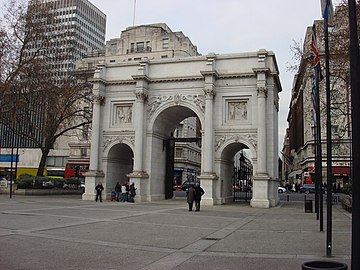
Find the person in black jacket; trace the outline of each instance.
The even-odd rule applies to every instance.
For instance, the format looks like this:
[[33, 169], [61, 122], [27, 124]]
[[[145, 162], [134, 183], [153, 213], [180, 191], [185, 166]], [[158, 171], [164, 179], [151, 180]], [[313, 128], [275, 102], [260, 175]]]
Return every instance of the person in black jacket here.
[[119, 182], [118, 181], [115, 187], [116, 197], [116, 201], [118, 202], [120, 201], [121, 193], [121, 186]]
[[201, 188], [200, 183], [197, 182], [195, 185], [195, 198], [194, 198], [196, 211], [200, 211], [200, 203], [202, 195], [205, 193], [203, 189]]
[[104, 189], [101, 183], [100, 183], [95, 187], [96, 193], [96, 197], [95, 201], [97, 202], [99, 198], [100, 202], [102, 202], [102, 194], [101, 196], [103, 189], [104, 191]]

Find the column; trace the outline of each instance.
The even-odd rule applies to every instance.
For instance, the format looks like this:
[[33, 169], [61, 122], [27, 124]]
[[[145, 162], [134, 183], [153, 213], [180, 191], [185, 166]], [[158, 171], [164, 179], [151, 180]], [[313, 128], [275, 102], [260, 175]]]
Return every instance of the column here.
[[266, 166], [267, 161], [266, 148], [267, 150], [266, 137], [266, 103], [267, 91], [266, 87], [261, 86], [263, 87], [258, 87], [257, 93], [258, 97], [258, 127], [257, 134], [258, 132], [257, 152], [258, 156], [257, 163], [258, 167], [257, 168], [257, 174], [262, 175], [267, 175], [267, 164]]
[[270, 180], [267, 170], [267, 152], [266, 133], [267, 129], [266, 124], [267, 95], [267, 75], [269, 71], [269, 68], [266, 68], [266, 51], [260, 50], [258, 56], [258, 68], [253, 69], [257, 77], [257, 81], [256, 85], [257, 89], [257, 117], [258, 121], [257, 126], [257, 165], [256, 172], [254, 176], [253, 187], [253, 197], [251, 201], [251, 206], [255, 207], [264, 208], [269, 208], [272, 203], [269, 198], [272, 192], [273, 186]]
[[218, 76], [215, 65], [216, 55], [211, 53], [212, 54], [207, 55], [207, 60], [205, 70], [200, 71], [204, 78], [205, 109], [205, 120], [203, 129], [204, 131], [203, 135], [202, 152], [202, 162], [201, 175], [197, 177], [200, 181], [205, 193], [202, 199], [202, 203], [209, 205], [219, 204], [220, 199], [216, 197], [216, 190], [222, 187], [217, 183], [218, 178], [213, 168], [214, 160], [214, 98], [216, 94], [215, 88], [215, 83]]
[[[95, 71], [93, 83], [93, 88], [94, 100], [93, 105], [92, 128], [91, 140], [90, 155], [90, 164], [89, 171], [85, 175], [85, 192], [82, 196], [82, 200], [94, 200], [96, 195], [95, 192], [95, 187], [97, 183], [101, 182], [106, 190], [106, 183], [104, 183], [104, 173], [99, 170], [99, 165], [100, 137], [101, 107], [105, 102], [105, 87], [102, 81], [104, 80], [103, 75], [106, 71], [104, 67], [102, 67]], [[103, 191], [103, 199], [106, 199], [107, 194]]]
[[209, 86], [204, 89], [205, 95], [205, 123], [204, 132], [204, 151], [203, 149], [204, 157], [203, 161], [204, 159], [203, 172], [206, 174], [212, 174], [213, 172], [213, 157], [214, 145], [213, 140], [214, 142], [213, 118], [213, 114], [214, 98], [215, 94], [214, 87], [212, 84], [211, 86]]
[[137, 75], [132, 76], [136, 82], [136, 86], [135, 93], [136, 99], [134, 105], [134, 111], [133, 115], [134, 119], [135, 143], [134, 162], [133, 168], [133, 172], [127, 175], [129, 178], [130, 182], [134, 182], [137, 189], [136, 201], [140, 202], [145, 201], [150, 201], [150, 196], [149, 192], [150, 188], [148, 179], [149, 177], [144, 167], [144, 158], [146, 153], [146, 149], [144, 149], [144, 144], [146, 127], [145, 112], [145, 106], [148, 95], [148, 85], [150, 81], [148, 75], [148, 71], [149, 65], [147, 60], [141, 60], [139, 66]]
[[98, 169], [98, 162], [99, 158], [98, 153], [99, 149], [100, 133], [100, 119], [101, 115], [100, 111], [101, 109], [100, 107], [102, 102], [104, 102], [104, 97], [98, 95], [94, 97], [93, 109], [92, 124], [91, 144], [90, 155], [90, 165], [89, 170], [92, 171], [97, 171]]
[[144, 171], [143, 164], [143, 159], [144, 131], [144, 112], [145, 100], [147, 97], [146, 91], [143, 89], [136, 91], [136, 101], [134, 105], [135, 106], [134, 110], [135, 114], [134, 124], [135, 136], [135, 145], [134, 162], [134, 166], [133, 171], [137, 173], [140, 173]]

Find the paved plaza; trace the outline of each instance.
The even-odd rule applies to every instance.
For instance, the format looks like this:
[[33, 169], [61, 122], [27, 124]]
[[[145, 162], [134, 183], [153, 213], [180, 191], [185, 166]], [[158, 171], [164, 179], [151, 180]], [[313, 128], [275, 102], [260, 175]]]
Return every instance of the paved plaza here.
[[[300, 269], [303, 262], [315, 260], [329, 260], [326, 256], [326, 209], [324, 209], [324, 232], [319, 232], [319, 224], [315, 213], [304, 213], [304, 202], [283, 201], [276, 207], [268, 209], [251, 208], [248, 204], [242, 203], [217, 206], [202, 206], [201, 212], [189, 212], [184, 198], [150, 203], [122, 203], [107, 201], [102, 203], [82, 200], [79, 195], [67, 196], [15, 196], [11, 199], [6, 195], [0, 195], [0, 269], [48, 269], [127, 269], [159, 270], [164, 269], [190, 269], [293, 270]], [[350, 267], [351, 235], [351, 214], [343, 210], [340, 205], [333, 205], [333, 237], [332, 260], [345, 263]]]

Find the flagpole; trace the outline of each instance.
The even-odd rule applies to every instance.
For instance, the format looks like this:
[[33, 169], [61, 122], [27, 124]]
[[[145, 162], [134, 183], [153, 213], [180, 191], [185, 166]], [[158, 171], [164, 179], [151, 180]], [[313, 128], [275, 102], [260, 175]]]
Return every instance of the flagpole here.
[[358, 181], [360, 177], [360, 142], [358, 139], [360, 135], [360, 121], [359, 117], [360, 111], [360, 106], [359, 102], [360, 98], [360, 85], [359, 66], [360, 64], [359, 47], [357, 29], [356, 2], [355, 0], [348, 0], [349, 18], [350, 44], [349, 48], [350, 60], [351, 96], [351, 101], [352, 133], [352, 145], [353, 179], [356, 181], [352, 181], [352, 230], [351, 263], [351, 270], [360, 269], [360, 232], [359, 228], [360, 224], [360, 182]]
[[134, 4], [133, 15], [133, 27], [135, 25], [135, 21], [136, 11], [136, 0], [134, 0]]

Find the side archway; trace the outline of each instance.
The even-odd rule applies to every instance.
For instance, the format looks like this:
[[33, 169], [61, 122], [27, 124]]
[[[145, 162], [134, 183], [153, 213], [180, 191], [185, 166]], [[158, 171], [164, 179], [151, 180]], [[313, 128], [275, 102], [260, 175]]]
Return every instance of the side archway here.
[[125, 143], [115, 143], [107, 148], [108, 150], [104, 156], [103, 160], [105, 171], [106, 178], [104, 187], [107, 199], [110, 198], [111, 192], [114, 188], [117, 182], [123, 184], [129, 181], [127, 175], [133, 171], [133, 165], [134, 153], [131, 147]]
[[216, 152], [217, 154], [215, 160], [215, 168], [218, 173], [220, 182], [219, 181], [220, 187], [218, 194], [217, 194], [220, 199], [221, 197], [221, 203], [229, 203], [233, 201], [233, 187], [234, 167], [236, 163], [237, 153], [243, 151], [244, 153], [251, 162], [254, 168], [256, 167], [256, 150], [253, 144], [248, 141], [242, 140], [237, 137], [223, 142], [221, 145], [217, 144]]

